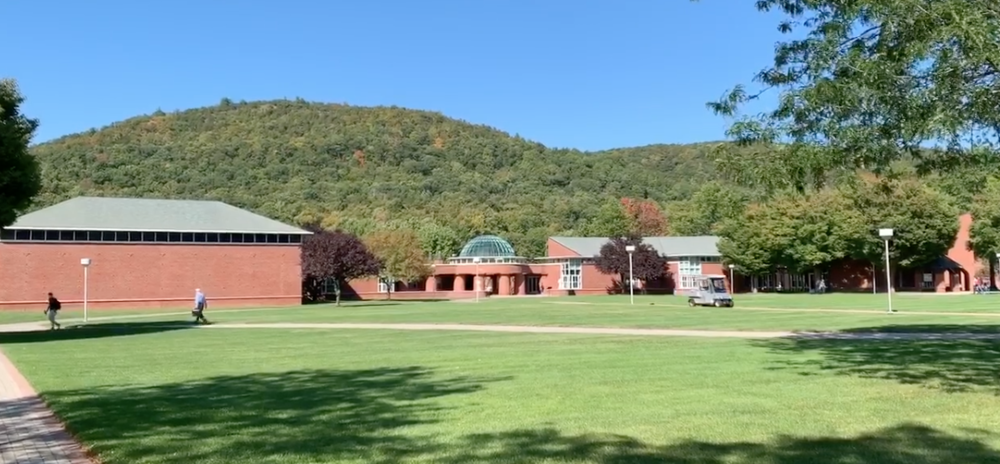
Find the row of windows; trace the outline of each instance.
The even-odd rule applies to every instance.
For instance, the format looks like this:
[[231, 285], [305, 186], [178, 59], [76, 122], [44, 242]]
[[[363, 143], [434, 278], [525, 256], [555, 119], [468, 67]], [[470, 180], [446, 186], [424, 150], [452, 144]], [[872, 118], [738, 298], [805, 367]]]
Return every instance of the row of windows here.
[[562, 261], [560, 265], [561, 271], [560, 275], [559, 288], [563, 290], [579, 290], [583, 288], [582, 283], [582, 260], [574, 259]]
[[693, 289], [697, 284], [697, 276], [703, 273], [702, 263], [711, 263], [720, 262], [720, 257], [695, 257], [682, 257], [678, 262], [678, 274], [680, 275], [679, 286], [680, 289]]
[[100, 231], [70, 231], [48, 230], [9, 230], [5, 229], [0, 232], [0, 241], [46, 242], [113, 242], [117, 243], [128, 242], [187, 243], [264, 243], [279, 244], [300, 243], [302, 236], [298, 234], [263, 234], [217, 233], [165, 232]]

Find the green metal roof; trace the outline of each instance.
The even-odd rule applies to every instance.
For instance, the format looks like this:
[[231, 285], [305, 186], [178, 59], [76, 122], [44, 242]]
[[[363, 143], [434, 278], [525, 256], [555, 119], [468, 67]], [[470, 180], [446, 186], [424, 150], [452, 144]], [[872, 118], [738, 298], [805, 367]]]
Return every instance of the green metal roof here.
[[509, 242], [499, 236], [491, 235], [482, 235], [474, 238], [467, 242], [461, 251], [458, 257], [516, 257], [515, 251]]
[[[652, 246], [661, 256], [668, 257], [699, 256], [717, 257], [721, 256], [717, 246], [719, 238], [715, 236], [690, 236], [686, 237], [644, 237], [641, 241]], [[603, 245], [609, 242], [609, 238], [599, 237], [551, 237], [552, 240], [575, 252], [580, 256], [590, 257], [599, 255]]]
[[177, 232], [261, 233], [266, 234], [310, 234], [303, 230], [218, 201], [176, 200], [121, 198], [78, 197], [22, 216], [7, 230], [59, 230]]

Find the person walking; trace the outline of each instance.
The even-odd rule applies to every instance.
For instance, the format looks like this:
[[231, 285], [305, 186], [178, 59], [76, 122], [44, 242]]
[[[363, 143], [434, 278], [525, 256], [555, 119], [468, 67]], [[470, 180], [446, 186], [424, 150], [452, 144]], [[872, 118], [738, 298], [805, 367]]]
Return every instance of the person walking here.
[[202, 322], [208, 324], [209, 322], [204, 315], [204, 311], [207, 307], [207, 298], [200, 288], [195, 290], [195, 307], [192, 313], [195, 317], [195, 323], [200, 323]]
[[57, 321], [57, 314], [60, 309], [61, 311], [61, 304], [58, 299], [54, 297], [53, 293], [49, 292], [48, 295], [48, 301], [46, 310], [44, 312], [47, 316], [50, 323], [50, 330], [61, 329], [61, 325]]

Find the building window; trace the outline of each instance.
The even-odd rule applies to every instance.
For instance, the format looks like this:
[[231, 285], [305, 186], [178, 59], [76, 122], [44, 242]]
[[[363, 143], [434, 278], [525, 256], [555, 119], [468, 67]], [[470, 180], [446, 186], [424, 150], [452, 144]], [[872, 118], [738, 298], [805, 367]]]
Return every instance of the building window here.
[[[389, 293], [389, 282], [392, 278], [380, 278], [378, 284], [378, 290], [377, 288], [378, 293]], [[396, 283], [393, 279], [392, 284], [392, 291], [395, 292], [396, 290]]]
[[336, 279], [329, 278], [324, 280], [323, 285], [323, 290], [324, 294], [336, 294]]
[[0, 234], [0, 241], [9, 242], [90, 242], [123, 243], [148, 242], [153, 243], [248, 243], [271, 244], [299, 244], [303, 240], [300, 234], [262, 234], [171, 232], [108, 231], [18, 230], [1, 229]]
[[678, 273], [680, 276], [680, 289], [692, 289], [696, 287], [697, 276], [702, 275], [702, 262], [701, 257], [685, 257], [680, 260], [678, 264]]
[[571, 259], [561, 262], [561, 277], [559, 283], [559, 288], [563, 290], [577, 290], [582, 289], [582, 260], [576, 259]]

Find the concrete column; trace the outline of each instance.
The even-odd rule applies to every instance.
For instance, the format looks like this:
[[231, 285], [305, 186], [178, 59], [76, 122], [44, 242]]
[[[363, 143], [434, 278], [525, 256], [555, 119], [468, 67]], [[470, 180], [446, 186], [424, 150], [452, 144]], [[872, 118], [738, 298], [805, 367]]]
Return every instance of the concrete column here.
[[454, 281], [454, 291], [465, 291], [465, 279], [464, 275], [456, 275]]
[[517, 290], [516, 294], [521, 295], [526, 295], [526, 275], [522, 275], [517, 277]]
[[436, 292], [438, 284], [436, 276], [431, 276], [426, 279], [425, 285], [425, 292]]
[[510, 280], [511, 276], [505, 275], [501, 275], [499, 278], [497, 295], [510, 295]]

